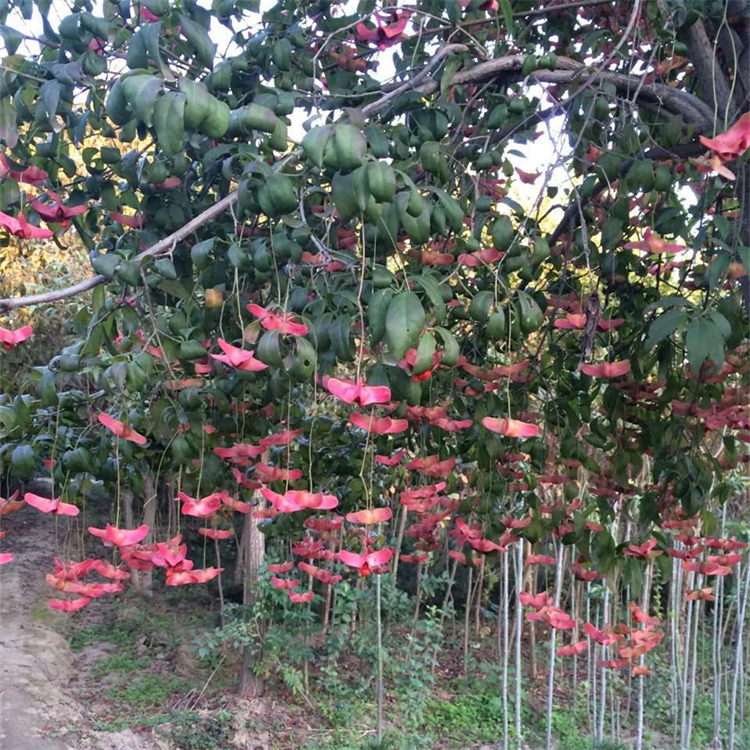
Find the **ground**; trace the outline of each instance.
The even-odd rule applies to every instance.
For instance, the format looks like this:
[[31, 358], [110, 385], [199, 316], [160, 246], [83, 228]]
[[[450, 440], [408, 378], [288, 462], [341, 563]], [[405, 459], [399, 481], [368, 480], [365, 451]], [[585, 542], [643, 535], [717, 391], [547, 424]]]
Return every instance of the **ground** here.
[[[48, 609], [51, 591], [43, 579], [55, 556], [81, 558], [78, 536], [55, 535], [55, 520], [27, 509], [3, 519], [4, 551], [13, 552], [16, 560], [0, 568], [0, 744], [3, 750], [368, 750], [375, 747], [371, 639], [366, 632], [338, 644], [315, 637], [309, 643], [315, 654], [307, 683], [292, 641], [284, 641], [284, 627], [270, 631], [266, 644], [266, 696], [250, 701], [236, 695], [238, 653], [221, 642], [206, 650], [216, 626], [216, 600], [204, 586], [158, 592], [148, 604], [132, 592], [100, 599], [76, 615], [64, 615]], [[500, 750], [497, 738], [502, 736], [500, 676], [493, 629], [483, 626], [483, 637], [473, 644], [468, 676], [464, 676], [460, 624], [430, 633], [428, 619], [415, 636], [412, 624], [388, 626], [389, 658], [386, 662], [388, 735], [386, 750]], [[554, 734], [559, 738], [555, 750], [588, 750], [585, 691], [576, 698], [571, 689], [571, 672], [560, 672], [555, 693]], [[533, 738], [526, 750], [540, 748], [547, 684], [543, 670], [536, 680], [525, 679], [524, 728]], [[648, 736], [648, 748], [669, 748], [672, 739], [652, 731]], [[86, 542], [85, 556], [108, 553], [93, 537]], [[626, 741], [604, 746], [600, 750], [625, 750], [631, 745]], [[656, 706], [668, 726], [667, 703]], [[431, 666], [435, 652], [440, 661]]]
[[87, 711], [70, 688], [76, 674], [75, 659], [67, 641], [53, 625], [56, 614], [46, 606], [49, 595], [44, 579], [44, 571], [49, 570], [57, 546], [52, 519], [24, 511], [5, 521], [3, 527], [8, 532], [3, 549], [16, 555], [14, 561], [0, 569], [0, 746], [9, 750], [145, 750], [149, 746], [142, 744], [132, 732], [111, 733], [104, 738], [96, 731], [83, 731], [90, 724]]

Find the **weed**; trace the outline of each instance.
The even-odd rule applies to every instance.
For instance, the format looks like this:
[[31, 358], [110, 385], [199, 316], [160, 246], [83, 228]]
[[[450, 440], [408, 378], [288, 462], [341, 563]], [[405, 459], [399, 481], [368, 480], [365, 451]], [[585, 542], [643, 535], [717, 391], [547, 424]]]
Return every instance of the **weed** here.
[[141, 708], [160, 705], [164, 704], [172, 695], [185, 687], [185, 682], [177, 678], [167, 678], [161, 675], [150, 673], [145, 673], [111, 688], [108, 692], [108, 697], [118, 703]]
[[140, 658], [135, 658], [128, 654], [115, 654], [99, 659], [92, 667], [90, 673], [91, 677], [96, 680], [100, 679], [105, 676], [112, 673], [137, 671], [145, 668], [149, 665], [150, 660], [144, 657]]
[[619, 741], [611, 739], [602, 739], [593, 743], [591, 750], [629, 750], [628, 745]]
[[231, 746], [231, 713], [227, 711], [220, 711], [210, 714], [205, 714], [189, 711], [176, 713], [169, 725], [169, 737], [173, 744], [181, 750], [229, 750]]
[[[581, 732], [581, 727], [586, 726], [586, 718], [577, 711], [570, 709], [555, 709], [552, 714], [552, 730], [553, 736], [557, 737], [560, 750], [591, 750], [591, 738]], [[545, 731], [546, 729], [546, 720], [543, 720]]]
[[455, 740], [460, 742], [471, 741], [485, 742], [494, 741], [502, 732], [502, 704], [498, 698], [487, 695], [461, 695], [452, 702], [431, 699], [426, 702], [422, 726], [432, 737]]
[[69, 638], [69, 645], [72, 650], [81, 650], [87, 646], [96, 643], [111, 643], [117, 645], [123, 645], [131, 641], [131, 634], [126, 630], [121, 627], [115, 625], [113, 626], [92, 626], [88, 628], [83, 628], [73, 631]]

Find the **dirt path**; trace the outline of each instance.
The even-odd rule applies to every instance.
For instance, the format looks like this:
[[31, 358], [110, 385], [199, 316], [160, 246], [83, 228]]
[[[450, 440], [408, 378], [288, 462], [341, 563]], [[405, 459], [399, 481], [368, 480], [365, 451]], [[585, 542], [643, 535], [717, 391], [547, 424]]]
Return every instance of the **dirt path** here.
[[41, 517], [28, 508], [4, 519], [3, 528], [7, 533], [2, 549], [14, 553], [15, 561], [0, 567], [0, 746], [8, 750], [67, 750], [68, 744], [52, 737], [60, 721], [65, 727], [80, 717], [80, 711], [73, 701], [65, 696], [63, 687], [69, 678], [72, 661], [66, 641], [48, 625], [55, 613], [45, 608], [44, 571], [51, 569], [54, 547], [54, 519]]
[[74, 674], [73, 656], [66, 641], [54, 628], [55, 618], [71, 617], [51, 611], [46, 603], [52, 594], [44, 579], [45, 572], [51, 570], [55, 554], [55, 519], [26, 508], [3, 519], [2, 530], [8, 532], [2, 542], [2, 551], [14, 553], [14, 561], [0, 567], [0, 749], [5, 750], [149, 750], [133, 734], [93, 732], [85, 710], [75, 699], [68, 687]]

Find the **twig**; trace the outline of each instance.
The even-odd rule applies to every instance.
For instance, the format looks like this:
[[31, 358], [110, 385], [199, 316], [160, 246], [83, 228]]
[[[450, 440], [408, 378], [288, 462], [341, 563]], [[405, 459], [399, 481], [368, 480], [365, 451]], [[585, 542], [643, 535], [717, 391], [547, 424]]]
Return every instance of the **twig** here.
[[469, 51], [468, 46], [461, 44], [453, 44], [443, 47], [417, 75], [412, 79], [401, 85], [397, 88], [387, 93], [380, 99], [362, 108], [362, 114], [366, 116], [376, 112], [383, 108], [388, 102], [406, 91], [417, 88], [439, 64], [446, 56], [456, 53], [464, 53]]

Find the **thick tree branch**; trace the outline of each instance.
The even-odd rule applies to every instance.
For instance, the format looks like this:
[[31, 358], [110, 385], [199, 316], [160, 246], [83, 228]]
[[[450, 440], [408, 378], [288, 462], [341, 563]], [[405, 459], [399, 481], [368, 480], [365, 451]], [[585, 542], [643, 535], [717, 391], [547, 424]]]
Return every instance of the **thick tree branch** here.
[[[641, 85], [641, 77], [617, 73], [592, 71], [581, 63], [566, 57], [559, 57], [557, 70], [536, 70], [531, 74], [535, 80], [541, 83], [568, 84], [578, 82], [582, 84], [594, 77], [605, 83], [610, 83], [627, 96], [637, 93], [639, 99], [658, 104], [663, 108], [675, 114], [680, 114], [699, 131], [710, 131], [713, 127], [714, 119], [712, 110], [700, 99], [688, 93], [663, 84], [651, 84]], [[513, 55], [487, 61], [457, 72], [452, 79], [453, 85], [484, 83], [497, 78], [507, 81], [520, 79], [525, 56]], [[439, 89], [439, 81], [429, 80], [417, 89], [424, 94], [431, 94]]]
[[[222, 214], [237, 202], [238, 193], [234, 191], [204, 211], [182, 227], [167, 237], [161, 240], [138, 256], [134, 261], [141, 265], [146, 259], [164, 255], [172, 251], [176, 245], [202, 226]], [[98, 275], [68, 287], [39, 294], [13, 298], [0, 299], [0, 312], [6, 312], [11, 310], [35, 305], [52, 303], [80, 295], [107, 281], [107, 277]]]
[[719, 64], [712, 44], [708, 37], [703, 20], [698, 20], [681, 33], [681, 37], [687, 46], [689, 58], [696, 72], [702, 95], [702, 99], [706, 102], [712, 112], [715, 112], [719, 122], [723, 122], [725, 111], [729, 116], [730, 122], [734, 113], [734, 107], [730, 105], [731, 95], [730, 86]]

